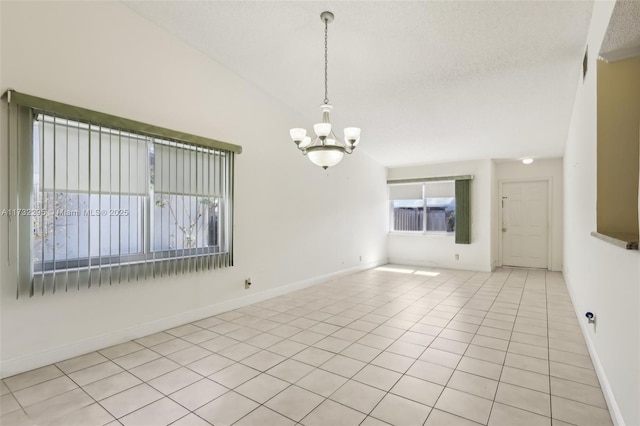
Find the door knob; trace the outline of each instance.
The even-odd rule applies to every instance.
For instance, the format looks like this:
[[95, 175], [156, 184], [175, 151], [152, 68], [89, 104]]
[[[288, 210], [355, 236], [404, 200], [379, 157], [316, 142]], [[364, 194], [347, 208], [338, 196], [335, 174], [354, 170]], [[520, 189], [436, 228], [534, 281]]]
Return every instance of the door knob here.
[[502, 232], [505, 233], [503, 232], [507, 232], [507, 228], [502, 228]]

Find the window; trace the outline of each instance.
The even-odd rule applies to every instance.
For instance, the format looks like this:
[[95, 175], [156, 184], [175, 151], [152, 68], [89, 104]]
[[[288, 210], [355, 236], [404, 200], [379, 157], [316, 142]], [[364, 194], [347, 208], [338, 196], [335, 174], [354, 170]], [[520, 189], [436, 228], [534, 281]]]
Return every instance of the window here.
[[[15, 135], [19, 160], [17, 194], [18, 239], [20, 243], [18, 295], [27, 287], [31, 295], [68, 288], [134, 280], [232, 265], [233, 150], [217, 148], [216, 144], [193, 143], [187, 135], [108, 116], [114, 124], [132, 124], [128, 127], [105, 124], [101, 114], [77, 108], [79, 117], [70, 118], [43, 108], [18, 104], [10, 107], [9, 131]], [[93, 113], [98, 120], [83, 119], [83, 113]]]
[[456, 210], [455, 187], [453, 180], [445, 182], [434, 182], [391, 186], [390, 192], [392, 217], [392, 230], [406, 232], [434, 232], [453, 233], [455, 229], [455, 214]]
[[397, 232], [434, 233], [455, 234], [455, 244], [471, 244], [471, 185], [472, 175], [464, 175], [438, 178], [424, 178], [388, 180], [390, 205], [390, 231]]

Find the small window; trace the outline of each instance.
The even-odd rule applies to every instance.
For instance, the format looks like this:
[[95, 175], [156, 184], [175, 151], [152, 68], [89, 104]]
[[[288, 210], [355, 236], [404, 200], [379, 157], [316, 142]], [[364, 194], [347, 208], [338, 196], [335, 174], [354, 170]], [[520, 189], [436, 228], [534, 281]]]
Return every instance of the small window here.
[[391, 219], [391, 230], [398, 232], [416, 232], [455, 233], [456, 209], [455, 186], [454, 181], [439, 181], [420, 184], [392, 185], [390, 189]]

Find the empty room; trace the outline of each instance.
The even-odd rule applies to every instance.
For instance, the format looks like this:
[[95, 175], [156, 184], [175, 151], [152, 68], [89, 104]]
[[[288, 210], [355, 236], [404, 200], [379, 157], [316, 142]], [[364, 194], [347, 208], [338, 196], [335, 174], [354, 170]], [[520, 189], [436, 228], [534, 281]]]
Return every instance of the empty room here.
[[638, 249], [640, 161], [640, 1], [1, 1], [0, 9], [0, 425], [248, 426], [640, 425], [640, 253]]

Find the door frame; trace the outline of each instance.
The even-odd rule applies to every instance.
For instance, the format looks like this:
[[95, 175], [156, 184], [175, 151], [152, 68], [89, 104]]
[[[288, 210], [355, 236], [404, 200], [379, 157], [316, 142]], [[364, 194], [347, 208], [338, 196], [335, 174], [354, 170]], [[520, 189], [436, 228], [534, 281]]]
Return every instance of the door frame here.
[[547, 188], [547, 241], [547, 266], [546, 270], [552, 271], [552, 238], [554, 226], [552, 213], [553, 209], [553, 177], [543, 177], [545, 178], [517, 179], [502, 179], [498, 180], [499, 188], [498, 195], [499, 221], [497, 229], [499, 237], [499, 252], [497, 262], [498, 268], [503, 266], [503, 234], [502, 230], [503, 218], [503, 209], [502, 204], [504, 191], [503, 188], [504, 184], [519, 183], [546, 182]]

